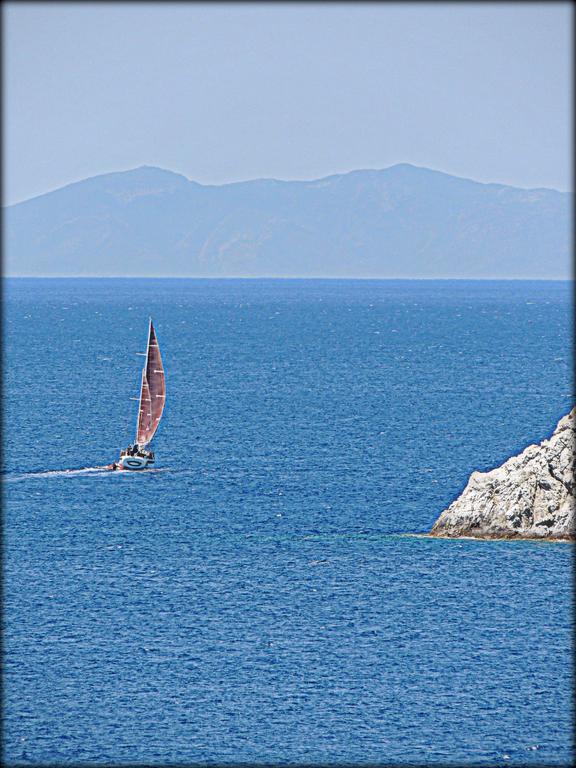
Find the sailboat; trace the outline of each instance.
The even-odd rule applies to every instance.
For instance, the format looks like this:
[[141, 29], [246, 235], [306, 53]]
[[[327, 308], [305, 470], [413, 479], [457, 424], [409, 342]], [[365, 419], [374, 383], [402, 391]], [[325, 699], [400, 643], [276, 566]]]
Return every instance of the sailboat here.
[[135, 441], [126, 449], [121, 451], [119, 460], [110, 465], [109, 469], [120, 470], [142, 470], [153, 466], [155, 462], [154, 454], [148, 447], [158, 428], [165, 405], [165, 376], [158, 341], [152, 320], [150, 317], [147, 350], [145, 354], [146, 360], [142, 373]]

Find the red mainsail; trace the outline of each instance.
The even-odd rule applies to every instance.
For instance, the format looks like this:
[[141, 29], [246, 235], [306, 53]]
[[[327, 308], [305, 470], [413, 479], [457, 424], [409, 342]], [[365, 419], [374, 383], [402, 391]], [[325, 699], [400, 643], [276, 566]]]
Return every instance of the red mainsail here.
[[158, 427], [165, 404], [165, 376], [156, 333], [151, 319], [150, 321], [148, 343], [145, 366], [142, 375], [142, 380], [139, 407], [136, 442], [141, 447], [146, 446], [152, 439]]

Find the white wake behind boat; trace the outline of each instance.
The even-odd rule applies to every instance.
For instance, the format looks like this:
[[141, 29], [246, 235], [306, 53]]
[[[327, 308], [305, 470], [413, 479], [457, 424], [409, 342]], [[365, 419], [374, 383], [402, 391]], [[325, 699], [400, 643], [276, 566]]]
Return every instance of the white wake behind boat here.
[[119, 460], [108, 468], [116, 470], [140, 470], [154, 466], [155, 460], [154, 453], [148, 447], [158, 428], [164, 408], [166, 395], [164, 371], [158, 341], [152, 320], [150, 318], [146, 360], [142, 373], [135, 442], [126, 449], [121, 451]]

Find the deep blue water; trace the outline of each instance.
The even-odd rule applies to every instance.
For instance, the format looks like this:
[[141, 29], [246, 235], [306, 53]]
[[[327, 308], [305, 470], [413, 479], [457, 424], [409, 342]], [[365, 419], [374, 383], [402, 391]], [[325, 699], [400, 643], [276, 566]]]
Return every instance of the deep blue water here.
[[[461, 491], [471, 470], [490, 468], [548, 433], [571, 405], [571, 288], [567, 283], [362, 281], [70, 280], [5, 280], [4, 339], [5, 450], [4, 459], [4, 760], [25, 763], [369, 763], [570, 764], [572, 756], [571, 545], [562, 543], [443, 541], [403, 535], [426, 532], [444, 507]], [[109, 463], [132, 438], [140, 373], [149, 313], [155, 321], [167, 372], [168, 404], [155, 444], [159, 470], [145, 473], [60, 472]]]

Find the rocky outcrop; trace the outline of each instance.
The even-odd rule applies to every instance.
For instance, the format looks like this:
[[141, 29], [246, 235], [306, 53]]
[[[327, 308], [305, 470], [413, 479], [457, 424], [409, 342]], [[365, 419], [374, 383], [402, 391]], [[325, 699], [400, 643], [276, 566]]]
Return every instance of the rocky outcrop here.
[[576, 537], [575, 515], [576, 507], [574, 470], [576, 433], [576, 407], [559, 422], [551, 437], [537, 445], [531, 445], [518, 455], [511, 458], [498, 468], [488, 472], [473, 472], [462, 495], [442, 512], [431, 531], [431, 535], [444, 537], [572, 539]]

